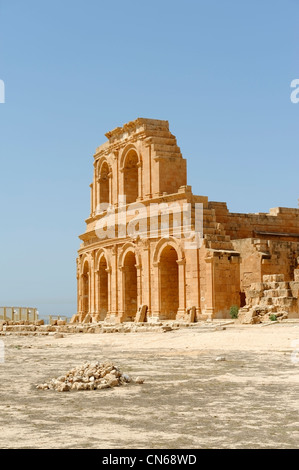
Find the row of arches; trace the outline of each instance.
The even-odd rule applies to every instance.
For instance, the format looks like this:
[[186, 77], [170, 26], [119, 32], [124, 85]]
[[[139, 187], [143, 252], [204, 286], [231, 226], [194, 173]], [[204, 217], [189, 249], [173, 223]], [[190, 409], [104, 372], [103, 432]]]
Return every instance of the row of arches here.
[[[84, 316], [89, 313], [93, 313], [91, 306], [91, 296], [93, 293], [91, 288], [92, 276], [94, 276], [94, 291], [95, 302], [94, 309], [100, 321], [104, 321], [111, 309], [111, 302], [113, 294], [111, 278], [113, 273], [107, 261], [107, 257], [103, 252], [98, 261], [96, 270], [93, 271], [90, 262], [87, 258], [83, 261], [81, 279], [81, 304], [80, 313]], [[158, 262], [158, 275], [155, 280], [158, 291], [159, 301], [159, 313], [163, 319], [175, 319], [179, 308], [179, 258], [176, 248], [170, 244], [168, 244], [160, 250]], [[139, 307], [142, 302], [141, 297], [142, 285], [144, 281], [142, 277], [142, 270], [139, 257], [136, 254], [133, 247], [130, 247], [124, 251], [118, 271], [119, 292], [120, 300], [118, 309], [124, 321], [134, 321]], [[156, 276], [153, 272], [151, 276]]]
[[[139, 169], [141, 166], [141, 158], [136, 150], [133, 146], [126, 151], [121, 160], [120, 173], [122, 176], [121, 192], [126, 198], [126, 204], [130, 204], [136, 202], [139, 195], [140, 178]], [[97, 192], [98, 193], [96, 205], [103, 204], [112, 204], [112, 186], [113, 172], [111, 167], [108, 163], [107, 159], [104, 156], [98, 163], [96, 168]]]

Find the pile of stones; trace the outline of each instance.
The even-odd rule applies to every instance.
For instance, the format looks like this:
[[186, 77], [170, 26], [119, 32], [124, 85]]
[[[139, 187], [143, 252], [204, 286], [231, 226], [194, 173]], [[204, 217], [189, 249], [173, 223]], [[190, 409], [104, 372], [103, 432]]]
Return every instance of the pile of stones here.
[[79, 391], [86, 390], [101, 390], [128, 384], [131, 383], [141, 384], [145, 381], [139, 377], [135, 379], [128, 375], [123, 373], [121, 370], [110, 362], [101, 363], [97, 362], [93, 363], [88, 362], [80, 366], [72, 369], [64, 375], [52, 380], [48, 383], [37, 385], [36, 388], [40, 390], [55, 390], [59, 392], [65, 392], [73, 390]]
[[297, 316], [299, 304], [298, 305], [299, 293], [299, 274], [295, 269], [295, 281], [286, 282], [283, 274], [263, 275], [263, 283], [253, 283], [246, 292], [246, 305], [239, 310], [238, 322], [248, 324], [252, 324], [266, 322], [274, 318], [278, 321], [286, 320], [293, 315]]

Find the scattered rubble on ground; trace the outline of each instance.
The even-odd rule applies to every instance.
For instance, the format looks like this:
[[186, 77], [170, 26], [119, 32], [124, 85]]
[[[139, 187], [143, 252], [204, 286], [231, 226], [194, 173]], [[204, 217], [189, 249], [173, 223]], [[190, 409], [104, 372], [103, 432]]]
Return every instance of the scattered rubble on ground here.
[[158, 332], [164, 332], [176, 330], [183, 328], [197, 328], [205, 325], [208, 326], [208, 323], [202, 322], [192, 323], [194, 324], [175, 321], [162, 322], [142, 322], [138, 323], [132, 322], [116, 323], [98, 322], [86, 324], [76, 324], [68, 323], [64, 325], [46, 325], [26, 324], [18, 322], [6, 321], [0, 321], [0, 335], [8, 335], [11, 333], [24, 336], [29, 335], [35, 336], [44, 335], [54, 336], [56, 338], [62, 338], [64, 334], [87, 333], [94, 333], [98, 334], [107, 333], [121, 333]]
[[131, 383], [140, 384], [144, 384], [144, 379], [138, 377], [135, 379], [124, 373], [117, 367], [110, 362], [101, 363], [97, 362], [92, 363], [89, 362], [72, 369], [63, 376], [52, 379], [46, 383], [37, 385], [36, 388], [40, 390], [55, 390], [59, 392], [65, 392], [73, 390], [79, 391], [86, 390], [98, 390], [107, 389]]

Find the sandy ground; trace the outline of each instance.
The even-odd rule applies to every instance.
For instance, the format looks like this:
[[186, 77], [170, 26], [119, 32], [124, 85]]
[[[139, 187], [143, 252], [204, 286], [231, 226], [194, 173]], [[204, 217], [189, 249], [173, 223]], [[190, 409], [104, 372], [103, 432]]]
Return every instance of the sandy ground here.
[[[57, 339], [52, 336], [1, 336], [5, 349], [5, 362], [0, 365], [0, 416], [1, 448], [89, 448], [120, 449], [249, 448], [299, 448], [299, 364], [291, 360], [294, 349], [292, 341], [299, 340], [299, 323], [245, 326], [227, 325], [226, 330], [216, 331], [210, 326], [201, 326], [163, 333], [158, 332], [99, 334], [76, 334]], [[36, 390], [35, 385], [64, 374], [71, 368], [87, 361], [108, 359], [133, 376], [141, 376], [146, 380], [143, 385], [131, 385], [105, 390], [62, 393]], [[226, 361], [214, 361], [219, 354], [225, 356]]]

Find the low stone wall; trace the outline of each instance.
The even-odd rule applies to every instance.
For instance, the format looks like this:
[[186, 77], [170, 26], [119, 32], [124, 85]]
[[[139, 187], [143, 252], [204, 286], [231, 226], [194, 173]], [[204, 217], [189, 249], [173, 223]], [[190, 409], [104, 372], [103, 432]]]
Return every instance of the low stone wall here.
[[12, 334], [41, 336], [39, 335], [49, 335], [53, 336], [65, 333], [67, 334], [86, 333], [128, 333], [156, 331], [165, 332], [181, 328], [191, 327], [198, 327], [198, 323], [193, 324], [181, 322], [171, 322], [139, 323], [130, 322], [119, 324], [107, 324], [103, 323], [93, 324], [75, 324], [53, 325], [37, 325], [33, 324], [29, 325], [11, 324], [14, 322], [0, 322], [0, 336]]

